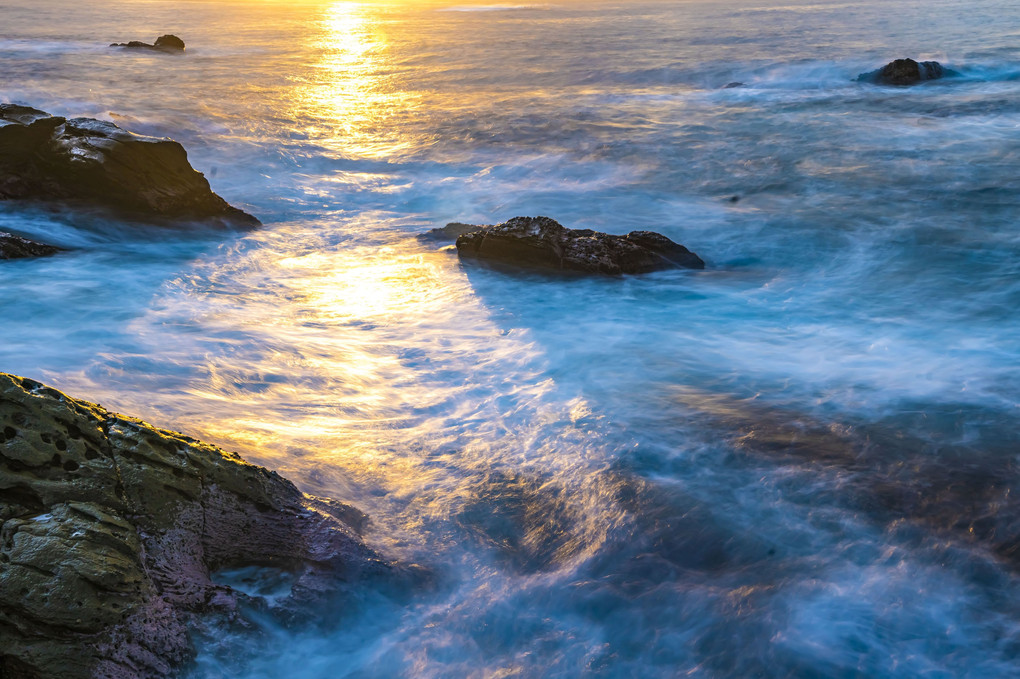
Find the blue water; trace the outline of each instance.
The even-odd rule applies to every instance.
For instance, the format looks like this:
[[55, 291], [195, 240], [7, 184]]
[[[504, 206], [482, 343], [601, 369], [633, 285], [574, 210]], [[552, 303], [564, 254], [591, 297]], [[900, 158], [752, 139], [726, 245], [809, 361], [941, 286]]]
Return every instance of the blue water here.
[[[1020, 401], [1020, 8], [1009, 2], [688, 2], [176, 2], [119, 0], [102, 4], [0, 0], [0, 98], [60, 114], [105, 117], [134, 132], [175, 137], [221, 195], [266, 222], [252, 233], [157, 228], [90, 214], [0, 203], [0, 228], [66, 246], [70, 253], [0, 265], [0, 368], [217, 443], [284, 473], [309, 492], [348, 500], [373, 516], [367, 540], [388, 556], [429, 567], [436, 584], [408, 599], [378, 589], [292, 629], [264, 620], [255, 636], [204, 630], [195, 677], [1003, 677], [1020, 675], [1020, 504], [1017, 500]], [[700, 254], [708, 268], [611, 279], [560, 278], [487, 269], [415, 235], [450, 221], [489, 223], [540, 213], [575, 228], [658, 230]], [[962, 77], [900, 90], [852, 82], [856, 75], [902, 56], [941, 61]], [[188, 42], [184, 56], [119, 52], [104, 45], [171, 32]]]

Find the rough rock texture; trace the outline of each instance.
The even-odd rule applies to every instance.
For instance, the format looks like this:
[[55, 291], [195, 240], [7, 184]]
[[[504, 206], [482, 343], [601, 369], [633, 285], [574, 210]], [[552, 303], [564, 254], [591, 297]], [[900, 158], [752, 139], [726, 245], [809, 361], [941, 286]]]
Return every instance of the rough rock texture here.
[[462, 235], [485, 228], [489, 228], [492, 225], [475, 225], [456, 222], [452, 222], [443, 227], [432, 229], [419, 235], [419, 238], [423, 240], [440, 241], [454, 241]]
[[0, 260], [52, 255], [59, 252], [62, 248], [33, 241], [5, 232], [0, 232]]
[[69, 397], [35, 381], [0, 373], [0, 677], [6, 679], [163, 677], [193, 655], [186, 628], [197, 614], [239, 619], [238, 605], [259, 603], [226, 586], [214, 584], [210, 575], [221, 569], [268, 565], [292, 574], [292, 593], [272, 611], [295, 616], [305, 603], [344, 594], [355, 581], [396, 572], [363, 543], [349, 524], [364, 518], [357, 509], [301, 494], [287, 479], [209, 445]]
[[0, 199], [77, 200], [148, 218], [180, 220], [213, 220], [243, 226], [253, 226], [259, 223], [254, 217], [230, 205], [212, 191], [206, 178], [189, 164], [185, 149], [173, 140], [134, 135], [109, 122], [86, 118], [64, 119], [29, 107], [0, 103]]
[[150, 44], [138, 41], [132, 41], [125, 43], [112, 43], [110, 47], [120, 47], [141, 49], [154, 50], [169, 53], [182, 53], [185, 49], [185, 42], [175, 35], [166, 34], [157, 38], [154, 44]]
[[880, 69], [859, 75], [857, 80], [861, 82], [869, 82], [877, 84], [899, 86], [907, 86], [941, 78], [956, 75], [954, 71], [947, 69], [937, 62], [933, 61], [918, 62], [912, 59], [906, 58], [891, 62]]
[[578, 230], [568, 229], [548, 217], [515, 217], [507, 222], [489, 227], [480, 227], [457, 238], [456, 245], [459, 255], [484, 258], [512, 264], [611, 275], [643, 273], [672, 268], [704, 268], [704, 261], [686, 248], [657, 233], [649, 231], [634, 231], [623, 236], [611, 235], [586, 229]]

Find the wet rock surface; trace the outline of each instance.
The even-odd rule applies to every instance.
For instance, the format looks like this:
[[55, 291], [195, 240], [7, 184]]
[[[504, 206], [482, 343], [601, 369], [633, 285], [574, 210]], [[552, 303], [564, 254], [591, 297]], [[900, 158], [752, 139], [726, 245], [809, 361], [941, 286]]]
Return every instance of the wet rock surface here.
[[32, 380], [0, 373], [0, 676], [5, 678], [164, 677], [193, 656], [188, 627], [200, 616], [218, 616], [227, 621], [244, 619], [241, 610], [260, 605], [259, 600], [211, 579], [217, 571], [267, 566], [288, 574], [292, 587], [283, 599], [261, 610], [286, 621], [300, 616], [310, 602], [339, 606], [369, 580], [390, 579], [398, 570], [364, 545], [351, 523], [361, 523], [365, 516], [347, 505], [302, 494], [287, 479], [212, 446], [72, 398]]
[[903, 86], [915, 85], [923, 82], [957, 75], [955, 71], [943, 67], [939, 62], [933, 61], [918, 62], [912, 59], [906, 58], [895, 60], [877, 70], [858, 75], [857, 81], [884, 85]]
[[693, 252], [662, 235], [651, 231], [634, 231], [622, 236], [608, 234], [587, 229], [569, 229], [547, 217], [516, 217], [506, 222], [490, 227], [481, 227], [457, 237], [456, 246], [461, 257], [476, 257], [504, 263], [529, 267], [611, 275], [646, 273], [665, 269], [680, 268], [703, 269], [705, 263]]
[[174, 140], [134, 135], [112, 123], [88, 118], [64, 119], [33, 108], [12, 104], [0, 104], [0, 199], [26, 199], [53, 202], [79, 201], [147, 219], [214, 221], [225, 225], [254, 226], [260, 224], [256, 218], [232, 206], [212, 191], [206, 178], [189, 164], [186, 150]]
[[125, 43], [112, 43], [110, 47], [118, 47], [159, 51], [169, 53], [182, 53], [185, 49], [185, 42], [177, 36], [170, 34], [159, 36], [153, 44], [146, 43], [139, 41], [132, 41]]
[[0, 260], [45, 256], [51, 255], [61, 251], [61, 248], [29, 240], [10, 233], [0, 231]]
[[432, 229], [419, 235], [419, 239], [429, 241], [446, 241], [453, 242], [462, 235], [488, 227], [492, 225], [475, 225], [457, 222], [452, 222], [443, 227]]

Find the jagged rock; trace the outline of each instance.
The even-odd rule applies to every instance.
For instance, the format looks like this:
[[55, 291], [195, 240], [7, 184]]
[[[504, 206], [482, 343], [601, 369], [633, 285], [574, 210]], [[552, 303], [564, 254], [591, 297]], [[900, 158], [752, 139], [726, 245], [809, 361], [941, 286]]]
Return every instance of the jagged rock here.
[[635, 231], [622, 236], [605, 234], [588, 229], [576, 230], [566, 228], [548, 217], [515, 217], [507, 222], [489, 227], [480, 227], [457, 238], [456, 245], [459, 255], [489, 259], [512, 264], [611, 275], [643, 273], [672, 268], [704, 269], [704, 262], [685, 247], [660, 234], [649, 231]]
[[179, 53], [185, 50], [185, 42], [175, 35], [168, 34], [158, 37], [154, 44], [145, 43], [140, 41], [132, 41], [125, 43], [112, 43], [110, 47], [120, 47], [153, 50], [170, 53]]
[[83, 201], [136, 216], [175, 220], [211, 220], [239, 226], [252, 226], [260, 224], [256, 218], [230, 205], [212, 191], [206, 177], [191, 166], [184, 148], [173, 140], [134, 135], [112, 123], [88, 118], [64, 119], [33, 108], [11, 104], [0, 104], [0, 199], [28, 199], [50, 201]]
[[62, 250], [61, 248], [33, 241], [5, 232], [0, 232], [0, 260], [52, 255]]
[[488, 228], [491, 225], [475, 225], [456, 222], [452, 222], [443, 227], [432, 229], [419, 235], [419, 238], [423, 240], [442, 241], [454, 241], [459, 237], [465, 234], [484, 228]]
[[165, 677], [193, 655], [187, 627], [201, 614], [237, 620], [240, 604], [257, 605], [259, 601], [210, 579], [220, 569], [269, 566], [289, 573], [293, 583], [290, 595], [275, 607], [262, 603], [266, 612], [295, 616], [304, 603], [338, 597], [372, 577], [392, 578], [400, 569], [385, 562], [363, 543], [350, 524], [365, 520], [360, 512], [339, 503], [304, 495], [285, 478], [212, 446], [72, 398], [32, 380], [0, 373], [0, 676], [21, 679], [59, 677], [63, 679]]
[[857, 81], [884, 85], [907, 86], [941, 78], [958, 75], [955, 71], [946, 68], [936, 61], [918, 62], [912, 59], [907, 58], [896, 60], [877, 70], [861, 74], [857, 77]]

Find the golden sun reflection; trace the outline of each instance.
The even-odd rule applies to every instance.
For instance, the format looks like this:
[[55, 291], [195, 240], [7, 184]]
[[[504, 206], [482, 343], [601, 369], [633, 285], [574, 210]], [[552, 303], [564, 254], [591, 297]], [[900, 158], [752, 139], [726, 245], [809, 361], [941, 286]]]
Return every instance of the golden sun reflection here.
[[397, 85], [392, 66], [388, 61], [390, 50], [383, 17], [386, 8], [359, 2], [335, 2], [326, 7], [319, 23], [320, 31], [313, 39], [311, 47], [320, 57], [310, 67], [303, 86], [296, 88], [292, 120], [309, 120], [307, 132], [311, 138], [350, 157], [380, 158], [388, 156], [411, 144], [401, 137], [395, 120], [417, 106], [419, 97], [414, 93], [404, 91]]

